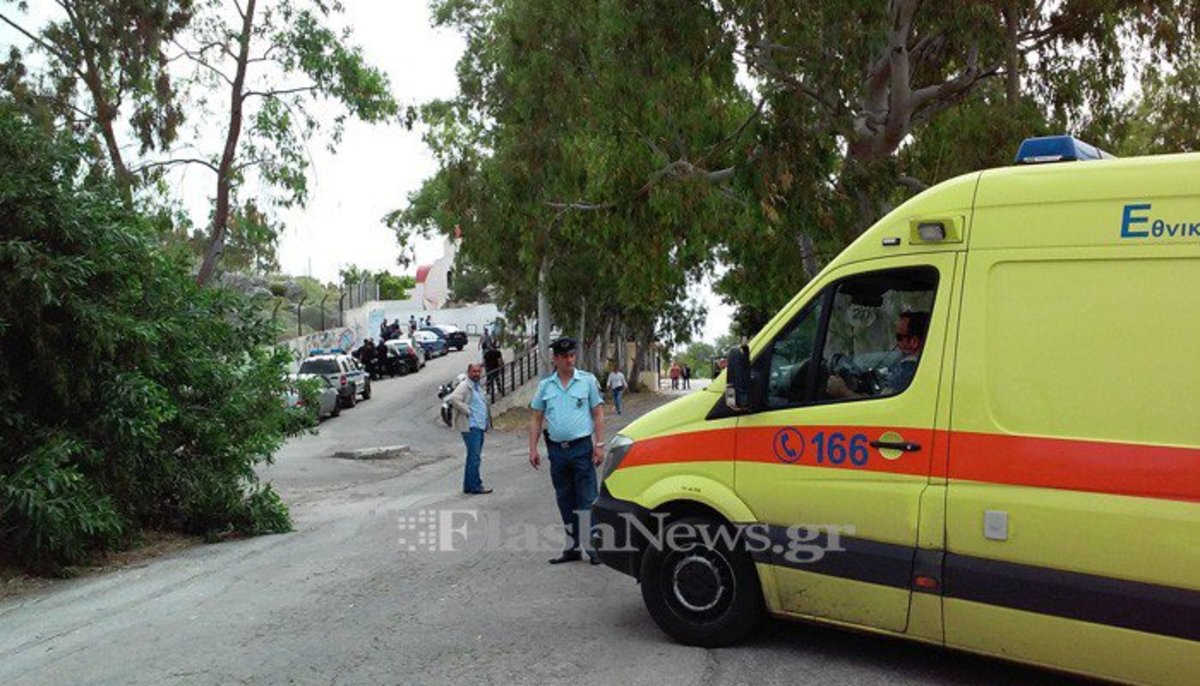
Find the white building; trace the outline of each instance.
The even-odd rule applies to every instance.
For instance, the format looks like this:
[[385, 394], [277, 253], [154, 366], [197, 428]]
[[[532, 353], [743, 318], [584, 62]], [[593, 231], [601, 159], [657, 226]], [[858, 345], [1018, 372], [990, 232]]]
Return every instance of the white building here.
[[411, 298], [420, 310], [438, 310], [444, 307], [450, 297], [454, 264], [461, 241], [461, 229], [456, 228], [454, 237], [445, 237], [442, 256], [431, 264], [418, 266], [416, 274], [416, 284]]

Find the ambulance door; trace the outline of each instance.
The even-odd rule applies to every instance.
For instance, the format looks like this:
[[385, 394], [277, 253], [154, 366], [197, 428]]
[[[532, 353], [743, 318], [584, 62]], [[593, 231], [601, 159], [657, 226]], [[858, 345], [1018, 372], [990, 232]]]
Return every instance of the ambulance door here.
[[[826, 284], [751, 362], [755, 411], [739, 419], [737, 447], [737, 488], [760, 521], [770, 526], [771, 551], [758, 554], [758, 562], [773, 565], [782, 612], [901, 632], [906, 630], [921, 494], [928, 486], [936, 405], [956, 254], [947, 252], [873, 260], [852, 264], [827, 274]], [[926, 329], [918, 344], [917, 340], [914, 326]]]
[[[972, 250], [964, 284], [949, 450], [943, 604], [947, 644], [1128, 682], [1195, 684], [1200, 673], [1200, 423], [1200, 365], [1195, 354], [1200, 328], [1195, 285], [1200, 269], [1200, 246], [1119, 246]], [[1048, 235], [1059, 227], [1104, 227], [1105, 216], [1121, 218], [1122, 208], [1098, 204], [1094, 222], [1087, 204], [1065, 203], [978, 212], [978, 225], [999, 234], [1021, 225]]]

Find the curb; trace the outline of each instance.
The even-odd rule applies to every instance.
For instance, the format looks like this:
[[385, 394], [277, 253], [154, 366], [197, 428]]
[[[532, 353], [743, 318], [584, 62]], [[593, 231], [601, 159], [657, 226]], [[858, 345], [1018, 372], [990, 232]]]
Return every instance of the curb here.
[[372, 460], [395, 459], [412, 453], [408, 445], [396, 445], [334, 452], [331, 457], [339, 459], [364, 460]]

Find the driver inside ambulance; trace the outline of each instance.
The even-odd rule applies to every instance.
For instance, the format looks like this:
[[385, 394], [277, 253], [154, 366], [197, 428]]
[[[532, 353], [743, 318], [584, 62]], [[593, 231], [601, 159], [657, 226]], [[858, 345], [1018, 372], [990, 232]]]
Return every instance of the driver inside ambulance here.
[[[905, 390], [913, 380], [925, 342], [929, 326], [930, 316], [928, 312], [904, 312], [899, 317], [896, 324], [896, 346], [902, 357], [899, 361], [889, 367], [883, 381], [883, 386], [878, 396], [897, 395]], [[854, 392], [840, 375], [831, 374], [825, 387], [829, 398], [844, 399], [871, 397], [874, 394]]]

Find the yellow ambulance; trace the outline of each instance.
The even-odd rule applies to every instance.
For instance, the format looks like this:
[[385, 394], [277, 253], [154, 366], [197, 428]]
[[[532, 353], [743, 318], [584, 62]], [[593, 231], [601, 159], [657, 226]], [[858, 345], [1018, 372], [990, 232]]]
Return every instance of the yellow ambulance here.
[[675, 401], [633, 422], [612, 441], [592, 515], [593, 541], [603, 562], [638, 579], [648, 612], [665, 632], [684, 643], [715, 647], [740, 640], [764, 614], [830, 623], [1103, 678], [1136, 683], [1182, 684], [1200, 681], [1200, 153], [1120, 159], [1066, 136], [1026, 140], [1014, 166], [969, 174], [932, 187], [891, 212], [840, 254], [748, 343], [730, 353], [728, 371], [706, 389]]

